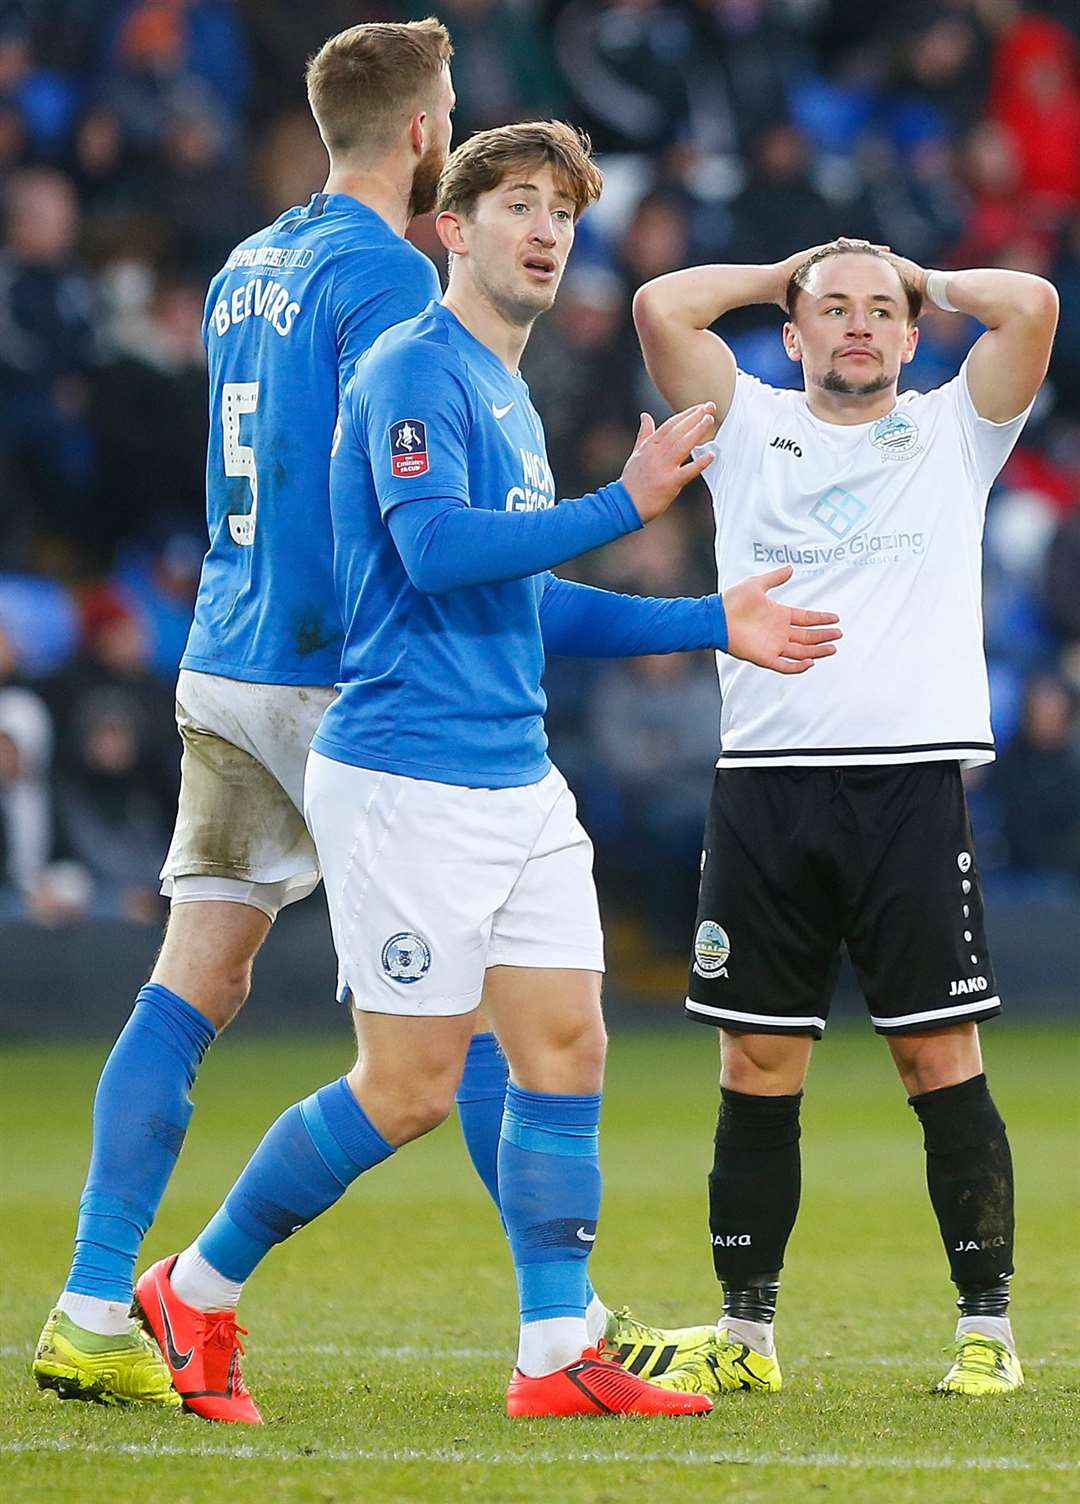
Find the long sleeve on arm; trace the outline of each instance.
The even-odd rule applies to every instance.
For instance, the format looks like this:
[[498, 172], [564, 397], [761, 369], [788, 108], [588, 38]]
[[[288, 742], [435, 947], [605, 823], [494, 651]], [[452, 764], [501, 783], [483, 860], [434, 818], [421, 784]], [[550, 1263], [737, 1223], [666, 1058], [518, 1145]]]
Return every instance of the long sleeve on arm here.
[[727, 627], [722, 598], [717, 594], [696, 598], [657, 598], [623, 595], [548, 576], [541, 604], [541, 624], [546, 655], [610, 658], [711, 649], [727, 650]]
[[588, 495], [536, 511], [502, 511], [474, 508], [454, 497], [418, 500], [394, 507], [387, 516], [388, 527], [413, 586], [426, 593], [438, 594], [463, 587], [528, 577], [567, 561], [643, 526], [628, 490], [618, 481]]

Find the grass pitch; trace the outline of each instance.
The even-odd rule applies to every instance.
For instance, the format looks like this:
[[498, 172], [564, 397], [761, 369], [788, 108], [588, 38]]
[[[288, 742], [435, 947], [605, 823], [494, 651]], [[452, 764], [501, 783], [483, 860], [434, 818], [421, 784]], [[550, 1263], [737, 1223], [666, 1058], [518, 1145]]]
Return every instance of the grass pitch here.
[[[817, 1049], [803, 1115], [804, 1210], [790, 1247], [778, 1327], [787, 1388], [778, 1397], [727, 1395], [706, 1420], [510, 1422], [501, 1409], [516, 1336], [513, 1278], [496, 1217], [469, 1165], [454, 1122], [371, 1174], [333, 1212], [272, 1255], [246, 1293], [241, 1315], [251, 1329], [246, 1374], [269, 1424], [260, 1430], [213, 1428], [197, 1420], [61, 1403], [31, 1386], [31, 1346], [64, 1277], [88, 1147], [90, 1102], [103, 1048], [24, 1047], [5, 1050], [0, 1132], [6, 1163], [0, 1237], [0, 1496], [7, 1500], [190, 1504], [239, 1498], [266, 1501], [610, 1501], [616, 1504], [737, 1492], [739, 1504], [831, 1498], [861, 1504], [1080, 1499], [1080, 1283], [1077, 1279], [1080, 1033], [995, 1025], [985, 1031], [989, 1072], [1017, 1160], [1019, 1232], [1014, 1317], [1029, 1381], [1026, 1391], [998, 1402], [932, 1398], [927, 1391], [947, 1366], [953, 1314], [945, 1261], [924, 1192], [921, 1138], [881, 1042], [864, 1030], [836, 1031]], [[710, 1030], [686, 1026], [666, 1033], [618, 1033], [612, 1043], [602, 1140], [607, 1191], [592, 1275], [603, 1297], [667, 1324], [715, 1317], [717, 1302], [706, 1236], [705, 1185], [715, 1108], [715, 1044]], [[183, 1246], [211, 1212], [276, 1112], [348, 1066], [347, 1040], [245, 1040], [243, 1025], [211, 1053], [197, 1087], [198, 1112], [145, 1260]]]

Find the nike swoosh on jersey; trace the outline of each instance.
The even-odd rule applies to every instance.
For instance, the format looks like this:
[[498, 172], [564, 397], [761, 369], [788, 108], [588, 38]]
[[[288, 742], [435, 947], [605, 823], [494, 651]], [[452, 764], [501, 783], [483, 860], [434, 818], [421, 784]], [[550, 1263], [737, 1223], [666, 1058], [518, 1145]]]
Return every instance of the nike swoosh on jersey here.
[[586, 1242], [591, 1242], [595, 1241], [596, 1233], [591, 1234], [587, 1233], [584, 1227], [579, 1226], [576, 1235], [579, 1240]]
[[502, 419], [512, 408], [515, 405], [513, 401], [500, 408], [493, 400], [492, 402], [492, 411], [496, 419]]
[[187, 1367], [194, 1355], [194, 1347], [189, 1348], [186, 1354], [181, 1354], [176, 1347], [173, 1333], [164, 1301], [159, 1297], [159, 1305], [163, 1324], [168, 1356], [170, 1363], [174, 1369], [181, 1370]]

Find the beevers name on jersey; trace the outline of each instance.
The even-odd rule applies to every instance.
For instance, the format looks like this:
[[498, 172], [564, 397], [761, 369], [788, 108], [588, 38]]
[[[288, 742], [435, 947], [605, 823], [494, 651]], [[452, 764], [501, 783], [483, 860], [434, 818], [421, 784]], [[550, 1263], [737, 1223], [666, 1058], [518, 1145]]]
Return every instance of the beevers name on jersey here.
[[257, 276], [234, 288], [216, 303], [211, 316], [211, 324], [218, 334], [223, 336], [232, 328], [252, 316], [264, 318], [279, 335], [288, 336], [302, 307], [279, 282]]

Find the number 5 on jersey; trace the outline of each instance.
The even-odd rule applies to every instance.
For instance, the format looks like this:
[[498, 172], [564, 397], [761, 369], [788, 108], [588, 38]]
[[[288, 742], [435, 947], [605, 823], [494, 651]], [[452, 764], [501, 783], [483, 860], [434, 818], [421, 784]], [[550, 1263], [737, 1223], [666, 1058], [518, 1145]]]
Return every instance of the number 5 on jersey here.
[[249, 513], [231, 514], [227, 517], [231, 539], [240, 546], [252, 546], [255, 537], [258, 503], [258, 479], [254, 448], [239, 442], [241, 416], [256, 412], [259, 392], [259, 382], [224, 382], [222, 389], [223, 464], [226, 477], [247, 476], [251, 493], [251, 508]]

